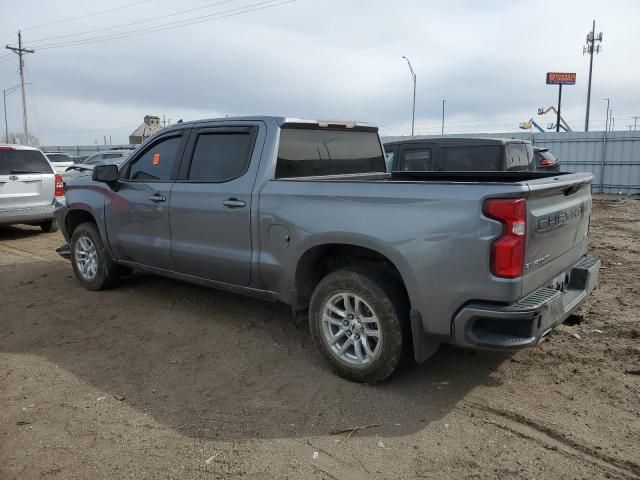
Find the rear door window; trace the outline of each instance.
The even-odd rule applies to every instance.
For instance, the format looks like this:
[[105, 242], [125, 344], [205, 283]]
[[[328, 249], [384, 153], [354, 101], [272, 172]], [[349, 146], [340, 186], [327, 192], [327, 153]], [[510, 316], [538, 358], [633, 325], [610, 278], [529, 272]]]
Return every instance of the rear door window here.
[[385, 160], [378, 136], [376, 132], [302, 128], [282, 128], [280, 134], [280, 139], [276, 171], [276, 178], [286, 178], [363, 173], [382, 173], [386, 172]]
[[502, 171], [502, 147], [498, 145], [482, 146], [446, 147], [442, 149], [441, 159], [438, 163], [437, 170], [442, 171]]
[[252, 141], [251, 132], [248, 128], [246, 132], [207, 132], [199, 134], [192, 158], [188, 179], [197, 182], [225, 182], [241, 176], [246, 170], [250, 160]]
[[182, 135], [167, 137], [159, 140], [144, 151], [140, 156], [133, 160], [129, 168], [129, 179], [137, 181], [169, 181], [173, 178], [173, 174], [178, 160], [177, 158], [182, 140]]
[[53, 173], [51, 166], [41, 152], [34, 150], [19, 150], [7, 149], [9, 150], [0, 149], [0, 175], [11, 175], [31, 173], [49, 174]]
[[510, 171], [525, 171], [530, 169], [531, 158], [529, 150], [526, 144], [520, 143], [510, 143], [506, 145], [505, 153], [506, 151], [506, 169]]
[[402, 149], [400, 161], [397, 170], [404, 171], [431, 171], [432, 148], [417, 148], [415, 149]]

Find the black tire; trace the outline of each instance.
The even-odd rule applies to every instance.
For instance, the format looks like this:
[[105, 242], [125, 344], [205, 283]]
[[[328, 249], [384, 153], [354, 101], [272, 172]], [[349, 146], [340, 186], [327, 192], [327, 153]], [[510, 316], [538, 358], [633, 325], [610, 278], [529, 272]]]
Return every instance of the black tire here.
[[[74, 230], [71, 239], [71, 261], [75, 276], [80, 283], [86, 288], [90, 290], [101, 290], [113, 287], [119, 279], [117, 266], [113, 261], [104, 246], [97, 228], [95, 224], [91, 222], [87, 222], [80, 225]], [[78, 247], [78, 243], [84, 236], [95, 246], [97, 265], [95, 273], [91, 278], [87, 278], [81, 273], [76, 252]]]
[[[312, 295], [309, 311], [310, 329], [315, 346], [323, 355], [337, 374], [349, 380], [372, 384], [378, 383], [391, 376], [409, 355], [411, 340], [408, 319], [408, 301], [401, 291], [392, 277], [374, 269], [347, 268], [332, 272], [320, 281]], [[323, 329], [322, 319], [325, 305], [338, 294], [343, 292], [355, 294], [368, 304], [378, 319], [381, 345], [377, 354], [367, 365], [351, 365], [340, 359], [329, 347]]]
[[43, 232], [48, 233], [52, 233], [57, 231], [58, 227], [57, 223], [55, 219], [50, 219], [40, 223], [40, 227]]

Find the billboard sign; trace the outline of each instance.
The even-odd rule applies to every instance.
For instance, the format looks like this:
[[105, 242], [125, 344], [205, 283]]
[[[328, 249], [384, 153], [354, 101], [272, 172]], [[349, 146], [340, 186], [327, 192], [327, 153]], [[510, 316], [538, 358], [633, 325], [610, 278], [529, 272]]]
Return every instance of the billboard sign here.
[[576, 81], [576, 73], [564, 72], [548, 72], [546, 76], [546, 84], [551, 85], [575, 85]]

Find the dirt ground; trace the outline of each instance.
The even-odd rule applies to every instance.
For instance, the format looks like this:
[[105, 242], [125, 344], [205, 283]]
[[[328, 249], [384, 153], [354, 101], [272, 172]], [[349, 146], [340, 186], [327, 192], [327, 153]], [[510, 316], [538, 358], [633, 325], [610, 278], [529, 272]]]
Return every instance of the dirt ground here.
[[[75, 283], [69, 263], [53, 252], [62, 240], [61, 234], [41, 234], [37, 229], [10, 227], [0, 231], [0, 478], [213, 478], [370, 479], [374, 478], [499, 479], [640, 479], [640, 376], [624, 371], [640, 371], [640, 201], [634, 198], [596, 197], [591, 225], [591, 252], [603, 260], [599, 287], [583, 309], [582, 324], [561, 326], [538, 347], [513, 354], [465, 351], [445, 346], [426, 364], [409, 368], [379, 387], [352, 384], [333, 375], [313, 348], [305, 325], [294, 326], [286, 307], [152, 276], [134, 275], [113, 291], [88, 292]], [[330, 435], [331, 430], [379, 424], [351, 435]]]

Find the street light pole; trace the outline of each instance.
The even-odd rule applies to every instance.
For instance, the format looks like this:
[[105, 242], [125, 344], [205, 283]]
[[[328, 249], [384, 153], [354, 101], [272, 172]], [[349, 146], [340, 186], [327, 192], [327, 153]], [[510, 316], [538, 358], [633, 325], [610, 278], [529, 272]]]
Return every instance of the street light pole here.
[[445, 135], [444, 134], [444, 130], [445, 112], [445, 105], [446, 99], [443, 99], [442, 102], [442, 115], [441, 132], [441, 136]]
[[416, 79], [417, 77], [408, 58], [405, 56], [401, 57], [404, 58], [407, 62], [412, 77], [413, 83], [413, 94], [412, 117], [412, 121], [411, 134], [413, 137], [414, 133], [415, 117], [415, 110], [416, 88]]

